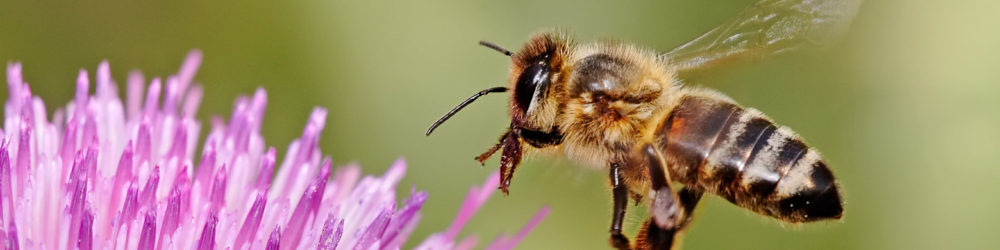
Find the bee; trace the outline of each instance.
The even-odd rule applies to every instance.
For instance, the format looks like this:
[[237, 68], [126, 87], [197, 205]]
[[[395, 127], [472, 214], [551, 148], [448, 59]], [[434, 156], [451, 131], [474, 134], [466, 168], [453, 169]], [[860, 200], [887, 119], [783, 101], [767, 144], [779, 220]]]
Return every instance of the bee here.
[[[474, 94], [433, 123], [426, 135], [467, 105], [489, 93], [512, 92], [509, 104], [510, 124], [497, 143], [475, 159], [481, 163], [500, 150], [500, 190], [508, 195], [512, 178], [526, 150], [550, 150], [562, 152], [569, 158], [608, 170], [613, 203], [609, 243], [617, 249], [668, 249], [674, 246], [675, 236], [684, 229], [703, 193], [715, 194], [739, 206], [766, 216], [793, 223], [840, 219], [843, 213], [842, 199], [834, 176], [821, 156], [788, 127], [775, 124], [759, 110], [738, 105], [734, 100], [714, 90], [686, 85], [678, 77], [679, 73], [711, 68], [728, 62], [769, 57], [807, 46], [822, 47], [832, 44], [845, 33], [860, 5], [860, 0], [763, 0], [741, 12], [738, 16], [688, 43], [661, 54], [624, 42], [605, 41], [577, 44], [560, 32], [545, 32], [535, 35], [516, 53], [489, 42], [480, 44], [509, 56], [512, 62], [508, 87], [489, 88]], [[651, 215], [640, 229], [634, 244], [621, 231], [629, 197], [637, 202], [647, 198]]]

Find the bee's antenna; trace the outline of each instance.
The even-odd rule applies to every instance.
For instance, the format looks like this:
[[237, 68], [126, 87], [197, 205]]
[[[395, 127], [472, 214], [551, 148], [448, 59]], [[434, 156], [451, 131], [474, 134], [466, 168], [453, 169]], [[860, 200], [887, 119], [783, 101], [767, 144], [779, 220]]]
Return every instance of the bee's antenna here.
[[505, 92], [509, 89], [505, 87], [494, 87], [487, 89], [483, 90], [471, 96], [465, 100], [457, 106], [448, 112], [446, 114], [431, 125], [426, 132], [425, 136], [428, 136], [440, 125], [456, 113], [480, 97], [490, 93], [499, 92]]
[[508, 50], [499, 45], [486, 41], [480, 41], [479, 44], [486, 47], [497, 51], [507, 56], [512, 56], [512, 53]]

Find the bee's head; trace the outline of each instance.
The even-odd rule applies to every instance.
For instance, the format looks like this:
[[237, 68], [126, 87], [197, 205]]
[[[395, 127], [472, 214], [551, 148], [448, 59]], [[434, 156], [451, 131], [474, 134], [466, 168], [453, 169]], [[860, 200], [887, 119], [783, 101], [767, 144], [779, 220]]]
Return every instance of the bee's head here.
[[512, 64], [510, 82], [509, 87], [495, 87], [483, 90], [471, 96], [447, 113], [437, 121], [426, 131], [427, 136], [441, 124], [463, 108], [482, 96], [491, 93], [513, 90], [509, 105], [511, 118], [509, 129], [515, 138], [522, 139], [529, 144], [536, 147], [544, 147], [560, 144], [562, 136], [555, 122], [558, 106], [557, 95], [561, 95], [560, 91], [564, 76], [562, 72], [564, 59], [568, 53], [568, 46], [564, 37], [555, 33], [542, 33], [532, 37], [530, 41], [517, 53], [513, 53], [503, 47], [482, 40], [480, 44], [511, 57]]
[[565, 74], [562, 73], [564, 60], [568, 53], [567, 42], [562, 36], [552, 33], [542, 33], [532, 37], [530, 41], [519, 51], [512, 56], [512, 64], [510, 80], [510, 87], [513, 91], [510, 103], [510, 112], [512, 124], [518, 129], [544, 133], [558, 133], [555, 123], [558, 105], [558, 97], [561, 93]]
[[430, 135], [436, 128], [460, 110], [482, 96], [491, 93], [513, 90], [510, 105], [511, 122], [509, 128], [500, 138], [498, 143], [476, 158], [481, 164], [498, 150], [503, 149], [503, 157], [501, 157], [501, 188], [506, 194], [513, 172], [521, 160], [522, 142], [537, 148], [559, 145], [562, 141], [562, 135], [555, 122], [558, 105], [557, 96], [562, 88], [563, 62], [568, 53], [568, 45], [563, 36], [552, 33], [542, 33], [532, 37], [525, 47], [516, 53], [489, 42], [481, 41], [480, 45], [490, 48], [511, 57], [512, 62], [510, 87], [494, 87], [483, 90], [471, 96], [447, 113], [428, 128], [426, 135]]

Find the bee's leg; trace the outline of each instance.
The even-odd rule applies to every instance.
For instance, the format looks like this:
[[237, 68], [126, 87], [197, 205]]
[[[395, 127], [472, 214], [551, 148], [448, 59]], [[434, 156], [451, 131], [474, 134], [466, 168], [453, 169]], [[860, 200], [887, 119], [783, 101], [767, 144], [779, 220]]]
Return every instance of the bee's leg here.
[[509, 188], [513, 175], [521, 161], [522, 157], [522, 147], [519, 139], [515, 133], [509, 132], [505, 134], [505, 138], [501, 142], [502, 146], [501, 147], [502, 151], [500, 162], [500, 179], [499, 188], [502, 192], [505, 195], [509, 194]]
[[635, 250], [650, 250], [671, 249], [673, 246], [674, 236], [676, 235], [676, 231], [671, 229], [663, 229], [656, 225], [654, 218], [650, 217], [643, 224], [636, 238]]
[[640, 229], [636, 243], [635, 249], [669, 249], [673, 246], [674, 238], [688, 220], [687, 215], [701, 197], [701, 192], [686, 187], [676, 194], [671, 188], [669, 177], [665, 170], [665, 163], [656, 148], [649, 144], [645, 144], [640, 149], [641, 159], [645, 161], [652, 194], [650, 207], [652, 215]]
[[702, 196], [703, 192], [702, 190], [695, 189], [687, 187], [683, 187], [678, 194], [679, 197], [684, 209], [684, 219], [681, 223], [679, 229], [681, 229], [687, 225], [691, 221], [692, 217], [693, 211], [699, 202]]
[[675, 228], [662, 228], [658, 226], [652, 217], [647, 220], [640, 229], [636, 239], [636, 249], [671, 249], [674, 245], [675, 238], [691, 220], [691, 214], [702, 195], [702, 191], [686, 187], [683, 187], [677, 195], [683, 205], [685, 217]]
[[649, 144], [645, 144], [640, 149], [640, 153], [647, 169], [652, 193], [650, 207], [654, 222], [660, 227], [665, 229], [678, 228], [680, 224], [683, 220], [684, 214], [680, 198], [673, 190], [670, 185], [669, 177], [665, 170], [664, 162], [656, 148]]
[[[665, 171], [664, 161], [656, 148], [649, 144], [645, 144], [640, 148], [639, 156], [630, 163], [636, 167], [646, 166], [652, 192], [651, 203], [652, 217], [647, 220], [642, 227], [636, 241], [635, 249], [671, 249], [675, 236], [690, 220], [689, 216], [702, 196], [702, 191], [687, 187], [682, 188], [679, 192], [675, 193], [671, 187], [669, 177]], [[609, 176], [611, 180], [614, 205], [614, 209], [610, 240], [613, 247], [620, 249], [629, 249], [629, 239], [620, 233], [629, 196], [621, 171], [624, 165], [617, 163], [611, 163]]]
[[613, 201], [613, 214], [612, 223], [610, 231], [611, 235], [609, 240], [612, 246], [617, 249], [630, 249], [629, 239], [622, 234], [622, 226], [629, 198], [627, 189], [624, 182], [621, 170], [623, 166], [621, 163], [612, 163], [610, 167], [610, 171], [609, 175], [612, 187]]

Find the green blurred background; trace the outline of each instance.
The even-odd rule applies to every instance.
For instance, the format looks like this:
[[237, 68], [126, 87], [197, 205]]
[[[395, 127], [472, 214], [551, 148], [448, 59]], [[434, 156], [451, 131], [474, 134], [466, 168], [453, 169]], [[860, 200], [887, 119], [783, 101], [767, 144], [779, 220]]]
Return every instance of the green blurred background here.
[[[558, 27], [569, 31], [580, 41], [613, 37], [666, 51], [723, 22], [755, 0], [709, 1], [672, 0], [656, 2], [412, 1], [246, 1], [235, 3], [191, 1], [162, 2], [146, 1], [3, 1], [0, 5], [0, 61], [23, 61], [25, 77], [50, 108], [69, 102], [78, 68], [93, 70], [101, 59], [110, 59], [114, 78], [122, 84], [129, 69], [142, 69], [147, 76], [174, 73], [189, 48], [200, 48], [206, 58], [195, 80], [204, 84], [206, 96], [198, 117], [229, 114], [235, 96], [251, 93], [258, 85], [267, 88], [270, 100], [263, 135], [282, 155], [291, 139], [300, 135], [312, 106], [323, 106], [331, 110], [321, 147], [339, 163], [360, 162], [367, 174], [379, 174], [398, 157], [406, 157], [410, 168], [398, 191], [405, 195], [411, 186], [430, 192], [423, 219], [408, 246], [449, 225], [470, 185], [479, 184], [498, 165], [493, 158], [484, 169], [471, 159], [492, 144], [507, 124], [505, 96], [487, 96], [426, 138], [423, 133], [429, 124], [468, 95], [486, 87], [506, 84], [509, 60], [475, 44], [483, 38], [516, 50], [533, 32]], [[790, 54], [760, 63], [737, 65], [685, 78], [690, 83], [715, 88], [789, 126], [822, 151], [839, 178], [846, 200], [846, 218], [842, 221], [794, 226], [758, 216], [714, 196], [703, 200], [683, 244], [689, 249], [940, 249], [945, 248], [984, 249], [1000, 247], [1000, 194], [997, 190], [1000, 137], [1000, 2], [985, 0], [951, 1], [872, 0], [864, 4], [847, 40], [828, 51]], [[520, 167], [509, 198], [495, 195], [463, 231], [487, 242], [500, 232], [515, 232], [541, 205], [550, 205], [554, 211], [520, 246], [526, 249], [605, 249], [611, 204], [604, 171], [587, 170], [562, 157], [533, 157]], [[644, 218], [641, 207], [629, 211], [630, 234]]]

